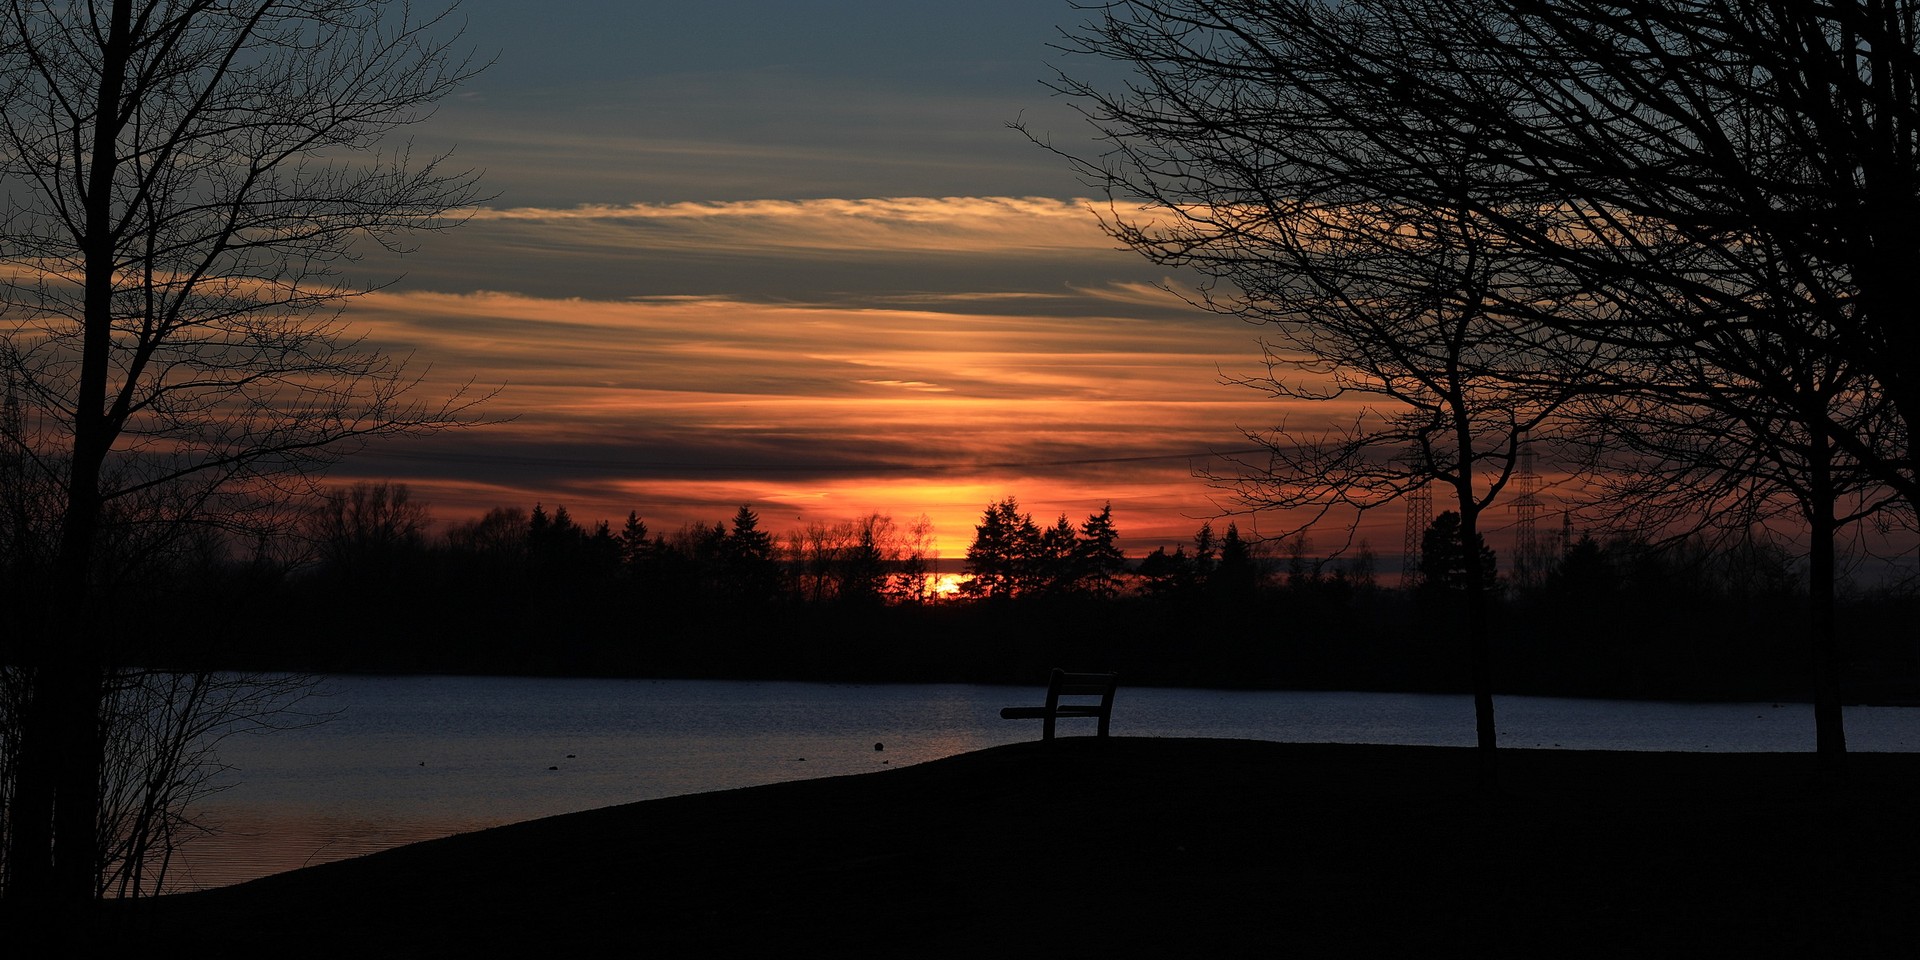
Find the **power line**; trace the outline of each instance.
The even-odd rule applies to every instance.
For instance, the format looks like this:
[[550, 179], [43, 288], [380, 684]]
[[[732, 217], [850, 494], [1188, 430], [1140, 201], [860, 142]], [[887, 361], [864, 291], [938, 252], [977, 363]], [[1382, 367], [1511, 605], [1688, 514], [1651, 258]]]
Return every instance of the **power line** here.
[[407, 461], [565, 467], [578, 469], [721, 473], [895, 473], [1051, 467], [1202, 460], [1265, 452], [1264, 448], [1192, 453], [1042, 460], [945, 463], [926, 465], [889, 463], [775, 463], [655, 461], [638, 459], [543, 456], [523, 454], [504, 455], [466, 452], [430, 453], [391, 451], [370, 451], [362, 455], [368, 459], [388, 458]]

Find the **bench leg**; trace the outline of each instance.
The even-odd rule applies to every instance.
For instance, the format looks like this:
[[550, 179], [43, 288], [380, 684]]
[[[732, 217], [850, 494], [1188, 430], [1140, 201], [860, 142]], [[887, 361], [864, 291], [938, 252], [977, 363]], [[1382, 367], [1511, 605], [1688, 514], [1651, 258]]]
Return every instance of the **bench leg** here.
[[1055, 738], [1056, 716], [1050, 712], [1043, 717], [1043, 740], [1051, 740]]

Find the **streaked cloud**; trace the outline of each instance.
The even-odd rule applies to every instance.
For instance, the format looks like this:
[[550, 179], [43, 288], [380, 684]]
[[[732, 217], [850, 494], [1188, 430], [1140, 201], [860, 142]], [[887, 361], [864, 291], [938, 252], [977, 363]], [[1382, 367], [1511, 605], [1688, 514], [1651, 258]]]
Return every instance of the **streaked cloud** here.
[[[1246, 447], [1243, 433], [1287, 418], [1261, 393], [1221, 381], [1259, 372], [1258, 330], [1196, 310], [1179, 295], [1184, 281], [1124, 250], [1099, 228], [1106, 201], [1087, 201], [1072, 169], [1007, 125], [1015, 120], [1063, 147], [1090, 143], [1082, 120], [1044, 88], [1059, 23], [1082, 14], [1021, 0], [926, 6], [873, 0], [825, 5], [746, 0], [680, 5], [466, 0], [471, 40], [497, 62], [418, 130], [424, 150], [455, 147], [454, 162], [480, 167], [495, 198], [458, 229], [421, 238], [419, 253], [397, 261], [376, 250], [358, 268], [369, 283], [404, 278], [355, 304], [347, 317], [376, 341], [431, 367], [428, 387], [445, 390], [467, 379], [502, 385], [492, 413], [511, 422], [375, 448], [343, 465], [347, 474], [408, 480], [444, 519], [499, 505], [565, 502], [577, 517], [616, 519], [639, 509], [656, 529], [725, 518], [743, 501], [759, 505], [771, 529], [874, 512], [931, 515], [951, 557], [961, 553], [985, 504], [1012, 494], [1038, 517], [1080, 519], [1109, 499], [1135, 548], [1183, 539], [1219, 508], [1196, 472], [1214, 451]], [[1119, 80], [1123, 68], [1085, 62], [1077, 68]]]
[[531, 208], [481, 209], [471, 212], [473, 222], [501, 221], [564, 226], [566, 235], [580, 241], [652, 247], [669, 238], [675, 250], [774, 251], [807, 258], [839, 256], [849, 252], [937, 251], [944, 253], [1027, 254], [1057, 250], [1077, 254], [1114, 247], [1090, 212], [1090, 201], [1000, 197], [891, 198], [788, 200], [582, 206], [562, 209]]
[[[1073, 317], [968, 313], [965, 297], [942, 308], [852, 309], [830, 304], [774, 304], [716, 297], [670, 297], [607, 301], [497, 293], [382, 292], [358, 301], [352, 317], [377, 342], [433, 361], [429, 387], [443, 390], [468, 377], [503, 386], [491, 412], [513, 421], [401, 448], [372, 450], [347, 469], [407, 476], [451, 510], [557, 498], [583, 517], [686, 510], [665, 520], [720, 519], [739, 501], [764, 505], [777, 512], [931, 514], [942, 531], [969, 526], [986, 501], [1019, 495], [1044, 510], [1096, 509], [1107, 497], [1153, 505], [1130, 533], [1190, 532], [1187, 513], [1206, 514], [1205, 491], [1192, 474], [1212, 452], [1246, 446], [1237, 428], [1271, 422], [1273, 406], [1253, 390], [1221, 384], [1220, 371], [1251, 360], [1247, 332], [1227, 323], [1208, 328], [1092, 313]], [[1169, 517], [1170, 488], [1185, 490], [1193, 502]], [[1072, 508], [1068, 488], [1088, 503]]]

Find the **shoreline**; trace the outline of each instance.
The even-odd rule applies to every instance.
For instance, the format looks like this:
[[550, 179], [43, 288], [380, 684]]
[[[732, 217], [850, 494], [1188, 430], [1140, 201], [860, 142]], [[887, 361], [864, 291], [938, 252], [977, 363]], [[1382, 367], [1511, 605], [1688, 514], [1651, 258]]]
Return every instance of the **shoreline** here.
[[[652, 800], [492, 828], [202, 892], [97, 906], [87, 927], [100, 948], [137, 944], [166, 954], [271, 951], [273, 956], [651, 953], [683, 957], [769, 950], [904, 956], [1034, 955], [1043, 948], [1131, 955], [1291, 949], [1334, 955], [1395, 950], [1567, 956], [1647, 951], [1907, 953], [1920, 932], [1920, 829], [1909, 811], [1920, 790], [1920, 754], [1851, 754], [1844, 783], [1823, 777], [1812, 754], [1708, 754], [1501, 750], [1499, 790], [1479, 789], [1473, 750], [1183, 739], [1075, 737], [997, 747], [897, 769]], [[32, 918], [9, 906], [10, 923]]]

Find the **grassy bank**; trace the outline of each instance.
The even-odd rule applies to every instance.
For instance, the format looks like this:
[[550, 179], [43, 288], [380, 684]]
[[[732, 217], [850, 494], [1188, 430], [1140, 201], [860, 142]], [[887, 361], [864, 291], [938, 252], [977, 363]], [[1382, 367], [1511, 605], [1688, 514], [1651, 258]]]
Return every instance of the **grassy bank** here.
[[[1920, 928], [1919, 755], [1853, 755], [1845, 783], [1819, 776], [1812, 756], [1503, 751], [1498, 791], [1478, 788], [1471, 752], [1447, 748], [1298, 745], [1245, 741], [1076, 738], [998, 748], [887, 772], [643, 802], [448, 838], [203, 893], [103, 906], [85, 923], [97, 949], [138, 941], [164, 955], [301, 956], [742, 955], [750, 951], [851, 956], [1040, 956], [1051, 943], [1075, 955], [1416, 955], [1611, 956], [1643, 954], [1910, 956]], [[29, 919], [13, 905], [9, 925]]]

